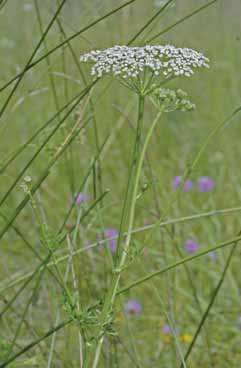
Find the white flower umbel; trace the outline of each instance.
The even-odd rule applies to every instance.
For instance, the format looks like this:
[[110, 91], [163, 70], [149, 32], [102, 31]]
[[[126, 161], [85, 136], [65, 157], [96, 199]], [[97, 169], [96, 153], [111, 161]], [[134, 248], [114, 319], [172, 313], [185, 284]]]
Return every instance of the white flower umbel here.
[[149, 79], [145, 74], [146, 72], [152, 76], [163, 77], [167, 78], [181, 76], [190, 77], [196, 68], [205, 67], [209, 67], [209, 59], [202, 54], [194, 50], [187, 48], [180, 48], [170, 45], [160, 46], [162, 45], [147, 45], [143, 47], [116, 46], [100, 51], [101, 50], [92, 51], [81, 56], [79, 61], [94, 63], [91, 70], [92, 75], [100, 78], [104, 75], [112, 75], [120, 78], [136, 80]]

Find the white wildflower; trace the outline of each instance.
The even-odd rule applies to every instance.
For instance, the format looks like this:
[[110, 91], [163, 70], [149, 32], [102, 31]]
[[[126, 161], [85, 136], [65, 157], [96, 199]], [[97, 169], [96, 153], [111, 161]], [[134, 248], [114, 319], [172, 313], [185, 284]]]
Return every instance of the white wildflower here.
[[202, 54], [194, 50], [187, 48], [179, 48], [169, 45], [161, 46], [147, 45], [143, 47], [116, 46], [100, 51], [101, 50], [92, 51], [81, 56], [80, 61], [85, 62], [91, 62], [95, 63], [92, 67], [91, 74], [99, 78], [106, 74], [110, 74], [116, 76], [124, 78], [136, 78], [146, 70], [150, 71], [153, 75], [157, 76], [161, 75], [165, 77], [178, 76], [182, 75], [188, 77], [194, 73], [194, 69], [201, 67], [208, 67], [209, 60]]
[[31, 184], [32, 180], [31, 176], [28, 176], [28, 175], [24, 177], [24, 182], [29, 184], [30, 182]]
[[20, 186], [23, 190], [25, 193], [29, 193], [31, 185], [32, 179], [30, 176], [25, 176], [23, 180], [23, 182]]

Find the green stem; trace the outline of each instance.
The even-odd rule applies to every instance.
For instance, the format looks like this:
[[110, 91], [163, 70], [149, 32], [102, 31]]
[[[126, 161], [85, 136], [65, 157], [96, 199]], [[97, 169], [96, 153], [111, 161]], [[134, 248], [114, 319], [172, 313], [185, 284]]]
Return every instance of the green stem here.
[[[105, 301], [100, 321], [100, 324], [97, 336], [97, 341], [94, 360], [92, 367], [96, 368], [98, 364], [104, 337], [104, 327], [108, 321], [108, 316], [113, 306], [117, 292], [118, 287], [121, 275], [121, 272], [124, 267], [128, 253], [130, 249], [131, 243], [132, 233], [134, 222], [136, 204], [141, 171], [145, 157], [146, 151], [152, 135], [158, 122], [161, 115], [162, 111], [159, 112], [153, 122], [148, 132], [143, 145], [140, 155], [139, 154], [140, 146], [141, 130], [139, 129], [142, 124], [144, 107], [144, 97], [143, 100], [140, 96], [139, 106], [138, 123], [138, 127], [136, 137], [136, 142], [134, 150], [133, 163], [135, 167], [137, 158], [138, 158], [138, 161], [133, 180], [133, 190], [131, 190], [131, 197], [129, 215], [129, 220], [128, 229], [125, 247], [121, 252], [120, 260], [114, 274], [109, 291], [105, 300]], [[131, 187], [132, 181], [129, 177], [130, 185]], [[86, 367], [90, 366], [88, 360], [86, 366]], [[91, 355], [89, 354], [89, 359], [91, 359]], [[133, 171], [132, 169], [130, 175], [131, 175]]]
[[[123, 231], [125, 219], [128, 218], [129, 198], [131, 198], [131, 202], [133, 202], [133, 183], [135, 176], [136, 169], [135, 171], [137, 161], [140, 143], [141, 133], [143, 121], [144, 107], [144, 96], [139, 95], [139, 100], [138, 113], [136, 135], [135, 143], [134, 145], [131, 162], [124, 202], [121, 217], [119, 231], [119, 235], [117, 243], [117, 249], [116, 254], [115, 265], [118, 269], [119, 258], [122, 258], [123, 253], [120, 249], [120, 244], [123, 237]], [[120, 273], [114, 272], [112, 280], [108, 292], [105, 298], [103, 307], [102, 312], [100, 318], [100, 322], [96, 334], [96, 338], [92, 345], [87, 353], [86, 358], [84, 362], [84, 367], [97, 367], [98, 364], [103, 342], [105, 329], [104, 327], [107, 322], [109, 314], [112, 308], [118, 286], [120, 277]], [[91, 365], [92, 358], [95, 353], [93, 365]]]
[[136, 204], [139, 184], [141, 172], [147, 149], [148, 146], [152, 135], [159, 120], [162, 113], [162, 111], [160, 111], [157, 115], [149, 129], [149, 130], [145, 139], [143, 147], [140, 156], [137, 168], [135, 182], [134, 184], [133, 197], [131, 204], [129, 225], [126, 239], [126, 243], [125, 250], [122, 254], [122, 258], [119, 267], [120, 269], [124, 266], [127, 254], [129, 249], [133, 231], [134, 220]]
[[124, 197], [123, 207], [122, 208], [121, 217], [118, 235], [117, 243], [117, 247], [116, 254], [114, 262], [115, 266], [117, 266], [119, 260], [120, 252], [120, 245], [122, 242], [124, 234], [124, 230], [123, 230], [125, 223], [125, 219], [128, 218], [128, 211], [127, 213], [128, 205], [128, 200], [132, 191], [131, 189], [133, 185], [132, 184], [134, 176], [134, 169], [138, 153], [138, 145], [140, 145], [140, 133], [142, 126], [144, 107], [144, 98], [139, 98], [138, 115], [137, 123], [136, 138], [133, 150], [130, 168], [128, 178], [127, 185]]

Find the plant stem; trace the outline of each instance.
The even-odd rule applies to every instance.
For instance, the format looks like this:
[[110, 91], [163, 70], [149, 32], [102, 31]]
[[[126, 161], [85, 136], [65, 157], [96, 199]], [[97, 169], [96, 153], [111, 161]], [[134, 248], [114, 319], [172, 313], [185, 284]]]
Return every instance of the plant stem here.
[[[109, 291], [105, 300], [100, 320], [100, 325], [98, 329], [97, 340], [94, 361], [92, 367], [96, 368], [98, 364], [105, 332], [105, 327], [108, 322], [108, 316], [112, 309], [115, 299], [121, 275], [122, 270], [125, 265], [127, 256], [129, 252], [131, 245], [132, 232], [134, 223], [135, 212], [138, 190], [141, 173], [146, 151], [154, 130], [161, 115], [162, 111], [160, 111], [157, 115], [148, 131], [140, 155], [140, 148], [141, 128], [143, 119], [144, 105], [144, 98], [140, 97], [139, 103], [138, 126], [136, 136], [136, 140], [131, 170], [129, 178], [129, 183], [128, 190], [130, 187], [131, 193], [131, 197], [128, 214], [129, 222], [125, 248], [120, 251], [121, 255], [114, 274]], [[85, 367], [90, 367], [89, 363], [92, 356], [89, 353], [87, 363]], [[124, 211], [128, 205], [128, 197], [124, 207]]]
[[[96, 332], [94, 341], [87, 352], [86, 358], [84, 362], [84, 368], [91, 367], [97, 367], [98, 364], [104, 338], [105, 330], [105, 326], [107, 322], [109, 314], [112, 308], [118, 286], [120, 277], [120, 273], [114, 272], [109, 289], [104, 301], [102, 312], [100, 316], [100, 322]], [[128, 219], [129, 198], [132, 198], [131, 194], [134, 192], [132, 190], [136, 164], [138, 156], [141, 134], [142, 126], [143, 122], [144, 106], [144, 97], [140, 93], [139, 97], [138, 114], [137, 120], [136, 137], [133, 150], [130, 168], [128, 178], [123, 207], [121, 217], [119, 231], [119, 235], [117, 243], [117, 248], [115, 262], [115, 266], [117, 266], [119, 262], [119, 257], [122, 258], [123, 252], [120, 251], [120, 244], [123, 237], [123, 229], [126, 217]], [[92, 366], [91, 363], [94, 354], [94, 359]]]
[[130, 247], [130, 244], [133, 230], [134, 220], [135, 211], [138, 192], [138, 189], [140, 178], [142, 166], [145, 158], [146, 151], [152, 135], [159, 120], [162, 113], [162, 111], [160, 111], [157, 115], [149, 129], [149, 130], [145, 139], [143, 147], [140, 156], [137, 168], [135, 182], [134, 184], [133, 197], [131, 204], [129, 225], [126, 239], [126, 243], [125, 250], [122, 254], [122, 258], [120, 263], [119, 268], [123, 268], [127, 254]]

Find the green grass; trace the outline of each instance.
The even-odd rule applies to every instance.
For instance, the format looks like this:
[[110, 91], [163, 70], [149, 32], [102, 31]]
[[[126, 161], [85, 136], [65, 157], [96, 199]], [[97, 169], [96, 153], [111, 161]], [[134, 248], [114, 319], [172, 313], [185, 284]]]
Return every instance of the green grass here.
[[[238, 368], [240, 364], [240, 326], [237, 321], [240, 316], [240, 227], [241, 177], [239, 165], [241, 150], [239, 142], [241, 97], [240, 90], [240, 24], [241, 4], [237, 1], [218, 0], [195, 14], [192, 13], [209, 2], [184, 0], [160, 12], [152, 0], [136, 0], [112, 14], [107, 14], [126, 2], [118, 0], [67, 1], [44, 39], [44, 33], [61, 2], [57, 1], [0, 1], [0, 112], [1, 147], [0, 222], [1, 251], [0, 266], [0, 367], [81, 367], [82, 353], [86, 368], [92, 367], [97, 346], [101, 348], [97, 367], [177, 367]], [[151, 44], [169, 44], [197, 49], [210, 58], [210, 69], [200, 70], [190, 79], [179, 78], [168, 83], [168, 87], [185, 89], [197, 107], [192, 113], [174, 112], [162, 115], [148, 146], [140, 177], [136, 204], [133, 189], [136, 172], [130, 182], [126, 210], [122, 211], [135, 135], [138, 97], [109, 77], [104, 78], [88, 89], [92, 82], [88, 66], [79, 62], [79, 56], [88, 50], [122, 44], [142, 45], [152, 39]], [[129, 226], [133, 232], [126, 262], [121, 274], [112, 308], [110, 286], [118, 271], [118, 262], [100, 239], [108, 228], [119, 229], [123, 212], [123, 235], [120, 239], [120, 248]], [[200, 176], [211, 176], [216, 182], [215, 189], [208, 193], [173, 191], [171, 184], [174, 177], [186, 173], [195, 184]], [[145, 103], [142, 137], [146, 135], [157, 113], [148, 99]], [[143, 309], [138, 316], [126, 314], [124, 306], [128, 299], [137, 299]], [[195, 238], [201, 247], [192, 257], [185, 250], [185, 240]], [[71, 204], [76, 191], [90, 194], [90, 200], [80, 206]], [[32, 181], [26, 193], [22, 186], [25, 175], [31, 175]], [[24, 69], [22, 79], [3, 87]], [[207, 256], [208, 250], [217, 247], [215, 260]], [[132, 206], [136, 205], [133, 227], [129, 217]], [[173, 331], [165, 336], [162, 328], [168, 323]], [[42, 36], [43, 41], [34, 58], [30, 58]], [[26, 63], [30, 60], [32, 67], [26, 72]], [[28, 141], [44, 125], [33, 141]], [[97, 336], [104, 331], [103, 341]], [[12, 156], [23, 147], [22, 153]], [[63, 46], [51, 52], [58, 44]], [[67, 103], [77, 96], [72, 104]]]

